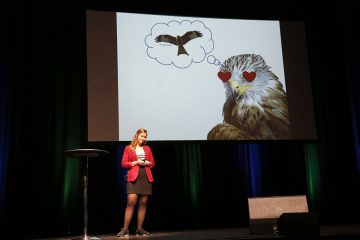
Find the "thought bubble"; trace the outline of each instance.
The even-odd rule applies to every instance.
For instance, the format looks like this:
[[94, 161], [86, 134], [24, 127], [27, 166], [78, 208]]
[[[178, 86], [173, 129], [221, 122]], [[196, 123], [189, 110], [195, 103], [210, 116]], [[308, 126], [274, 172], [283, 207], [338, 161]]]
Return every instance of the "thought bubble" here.
[[163, 65], [173, 65], [178, 68], [188, 68], [193, 63], [201, 63], [206, 57], [214, 48], [214, 43], [210, 29], [205, 26], [200, 20], [193, 21], [185, 20], [180, 22], [174, 20], [167, 23], [156, 23], [151, 29], [150, 33], [145, 38], [145, 43], [147, 47], [147, 54], [150, 58], [154, 59], [159, 63]]

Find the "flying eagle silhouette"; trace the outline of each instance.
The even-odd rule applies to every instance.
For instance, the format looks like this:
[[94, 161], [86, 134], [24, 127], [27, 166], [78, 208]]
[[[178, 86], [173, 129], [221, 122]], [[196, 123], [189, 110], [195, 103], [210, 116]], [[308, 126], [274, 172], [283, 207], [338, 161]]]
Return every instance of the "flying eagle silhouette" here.
[[183, 45], [184, 45], [191, 40], [200, 37], [204, 36], [203, 35], [201, 32], [197, 31], [189, 31], [184, 34], [185, 35], [175, 37], [171, 35], [165, 34], [167, 35], [160, 35], [155, 38], [155, 42], [164, 42], [176, 45], [177, 47], [178, 45], [178, 51], [177, 55], [184, 54], [189, 55], [185, 49]]

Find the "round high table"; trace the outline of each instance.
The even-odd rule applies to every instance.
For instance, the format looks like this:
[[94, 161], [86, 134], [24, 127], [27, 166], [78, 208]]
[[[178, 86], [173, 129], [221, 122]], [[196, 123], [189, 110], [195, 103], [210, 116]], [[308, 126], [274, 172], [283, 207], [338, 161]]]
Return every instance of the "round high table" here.
[[93, 158], [109, 154], [109, 152], [104, 150], [96, 149], [74, 149], [70, 150], [64, 151], [64, 155], [66, 156], [73, 157], [79, 157], [84, 160], [86, 161], [84, 170], [83, 179], [83, 196], [84, 218], [84, 233], [82, 236], [74, 238], [74, 239], [89, 240], [96, 240], [101, 239], [101, 238], [90, 236], [87, 235], [88, 225], [87, 227], [88, 221], [88, 198], [87, 194], [88, 182], [88, 164], [89, 158]]

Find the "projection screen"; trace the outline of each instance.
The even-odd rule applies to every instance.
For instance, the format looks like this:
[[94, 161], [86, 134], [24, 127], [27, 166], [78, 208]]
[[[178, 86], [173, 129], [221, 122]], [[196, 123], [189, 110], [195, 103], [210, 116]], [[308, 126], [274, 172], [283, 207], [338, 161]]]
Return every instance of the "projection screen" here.
[[137, 128], [146, 128], [149, 132], [149, 140], [156, 141], [233, 140], [317, 140], [317, 135], [314, 112], [306, 43], [305, 27], [303, 22], [232, 19], [175, 16], [87, 10], [87, 33], [88, 141], [130, 141]]

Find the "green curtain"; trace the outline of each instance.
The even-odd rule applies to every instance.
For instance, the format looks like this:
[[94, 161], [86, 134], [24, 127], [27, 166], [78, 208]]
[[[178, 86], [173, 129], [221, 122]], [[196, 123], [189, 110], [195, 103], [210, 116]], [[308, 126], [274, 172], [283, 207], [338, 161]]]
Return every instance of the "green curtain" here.
[[306, 176], [307, 180], [308, 196], [309, 208], [316, 211], [321, 198], [322, 193], [321, 182], [321, 176], [319, 159], [318, 154], [317, 144], [304, 144], [304, 154], [306, 166]]
[[178, 176], [182, 176], [182, 180], [183, 182], [179, 184], [184, 186], [182, 191], [184, 194], [182, 203], [182, 207], [195, 221], [199, 219], [201, 213], [203, 189], [203, 180], [201, 158], [201, 149], [199, 144], [193, 143], [180, 143], [176, 145], [176, 171]]

